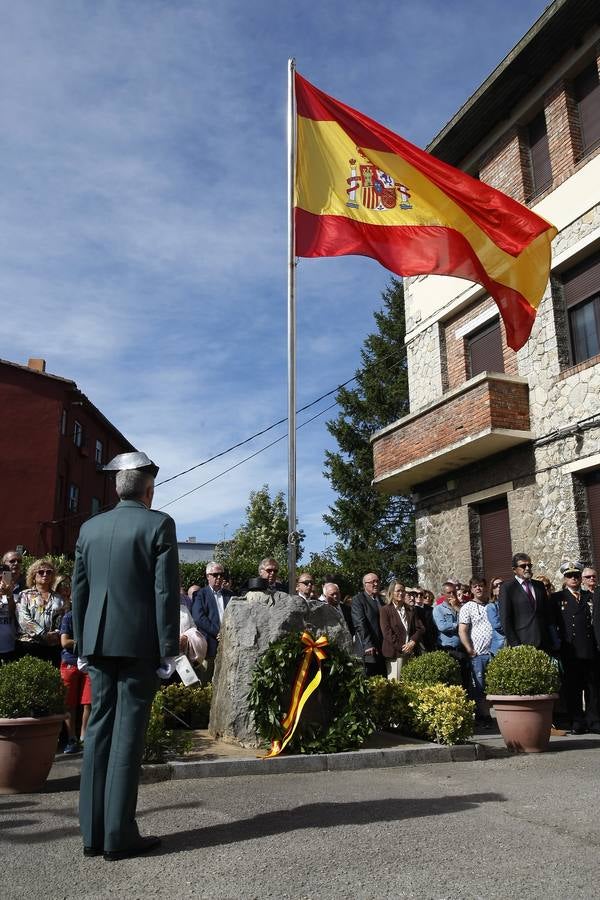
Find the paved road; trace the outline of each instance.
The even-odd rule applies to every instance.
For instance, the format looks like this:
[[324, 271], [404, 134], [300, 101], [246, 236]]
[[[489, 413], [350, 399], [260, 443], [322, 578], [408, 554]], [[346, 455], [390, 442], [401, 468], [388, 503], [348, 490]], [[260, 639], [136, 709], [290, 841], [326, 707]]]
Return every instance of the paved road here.
[[0, 894], [3, 899], [102, 898], [277, 898], [295, 900], [337, 898], [520, 898], [597, 898], [600, 892], [600, 741], [571, 742], [568, 750], [537, 756], [350, 772], [206, 779], [143, 785], [140, 794], [140, 825], [144, 832], [164, 835], [163, 849], [147, 858], [112, 863], [82, 857], [76, 817], [77, 779], [67, 764], [57, 766], [44, 794], [0, 797]]

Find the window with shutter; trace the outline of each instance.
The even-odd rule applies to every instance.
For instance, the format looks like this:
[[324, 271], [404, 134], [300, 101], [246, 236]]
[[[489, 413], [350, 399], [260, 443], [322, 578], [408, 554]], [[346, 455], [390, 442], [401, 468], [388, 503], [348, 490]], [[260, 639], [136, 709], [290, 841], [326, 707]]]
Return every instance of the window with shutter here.
[[491, 578], [498, 576], [504, 579], [512, 577], [512, 552], [508, 506], [506, 494], [478, 505], [477, 510], [479, 514], [481, 544], [484, 573], [489, 585]]
[[573, 362], [577, 363], [587, 360], [600, 353], [600, 252], [592, 255], [562, 275], [562, 280], [569, 321]]
[[485, 371], [504, 373], [504, 364], [501, 331], [499, 319], [495, 319], [491, 324], [487, 324], [467, 338], [467, 343], [470, 378]]
[[596, 60], [581, 72], [574, 81], [574, 92], [577, 103], [580, 127], [584, 153], [590, 151], [600, 143], [600, 80]]
[[552, 173], [547, 130], [544, 112], [543, 111], [533, 119], [528, 128], [529, 151], [533, 188], [532, 193], [528, 200], [539, 194], [552, 184]]

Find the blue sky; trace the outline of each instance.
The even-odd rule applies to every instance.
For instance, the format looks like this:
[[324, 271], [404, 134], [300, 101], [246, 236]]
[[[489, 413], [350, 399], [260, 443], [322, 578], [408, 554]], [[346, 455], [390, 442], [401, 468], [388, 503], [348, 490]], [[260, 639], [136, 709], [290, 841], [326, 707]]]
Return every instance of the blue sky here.
[[[322, 0], [317, 4], [188, 0], [26, 0], [1, 4], [0, 27], [3, 73], [0, 83], [1, 148], [0, 285], [5, 339], [1, 356], [23, 364], [32, 355], [46, 358], [48, 371], [72, 379], [136, 446], [146, 451], [160, 466], [164, 479], [220, 451], [286, 415], [286, 89], [288, 56], [296, 57], [298, 70], [317, 86], [381, 122], [420, 146], [425, 146], [544, 11], [543, 0], [498, 0], [395, 2]], [[372, 260], [351, 258], [301, 261], [298, 268], [298, 401], [301, 406], [354, 375], [363, 342], [390, 276]], [[273, 491], [288, 489], [286, 440], [167, 508], [176, 520], [180, 539], [219, 540], [241, 524], [249, 492], [267, 482]], [[324, 425], [332, 410], [298, 432], [298, 514], [308, 550], [321, 550], [329, 540], [321, 517], [334, 498], [322, 471], [324, 449], [333, 445]], [[163, 506], [286, 432], [282, 425], [268, 435], [157, 490], [155, 506]]]

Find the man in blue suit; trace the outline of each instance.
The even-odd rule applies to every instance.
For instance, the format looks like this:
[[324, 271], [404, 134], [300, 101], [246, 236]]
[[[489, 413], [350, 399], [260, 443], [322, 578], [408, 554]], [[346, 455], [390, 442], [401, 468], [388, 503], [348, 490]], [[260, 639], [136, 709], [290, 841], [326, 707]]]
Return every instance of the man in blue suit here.
[[205, 636], [207, 643], [207, 677], [211, 679], [214, 669], [214, 661], [217, 653], [219, 634], [224, 611], [233, 593], [222, 587], [225, 574], [223, 566], [219, 563], [212, 561], [206, 565], [206, 571], [208, 586], [201, 589], [193, 595], [191, 612], [196, 626]]
[[158, 685], [157, 669], [162, 658], [175, 657], [179, 652], [179, 571], [175, 523], [167, 514], [151, 509], [157, 468], [143, 452], [121, 454], [104, 468], [116, 472], [116, 488], [120, 501], [114, 509], [91, 518], [82, 525], [76, 549], [72, 591], [73, 625], [78, 654], [89, 667], [92, 689], [92, 710], [86, 734], [80, 786], [80, 822], [86, 856], [104, 855], [105, 860], [118, 860], [148, 852], [161, 844], [158, 837], [141, 837], [135, 820], [139, 775], [151, 705]]

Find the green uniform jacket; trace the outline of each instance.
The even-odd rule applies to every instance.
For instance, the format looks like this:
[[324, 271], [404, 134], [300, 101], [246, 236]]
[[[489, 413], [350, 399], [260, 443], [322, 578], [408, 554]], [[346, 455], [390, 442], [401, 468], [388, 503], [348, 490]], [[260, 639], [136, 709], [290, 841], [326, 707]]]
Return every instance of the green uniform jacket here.
[[72, 589], [73, 630], [79, 656], [94, 656], [153, 658], [173, 656], [179, 654], [179, 566], [175, 524], [171, 517], [161, 512], [149, 509], [141, 502], [125, 499], [112, 510], [94, 517], [83, 524], [77, 541]]

